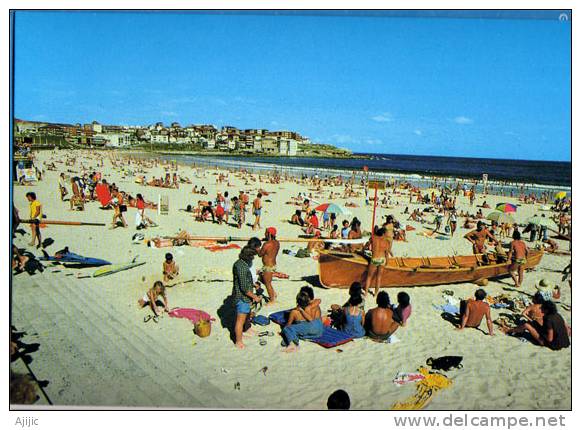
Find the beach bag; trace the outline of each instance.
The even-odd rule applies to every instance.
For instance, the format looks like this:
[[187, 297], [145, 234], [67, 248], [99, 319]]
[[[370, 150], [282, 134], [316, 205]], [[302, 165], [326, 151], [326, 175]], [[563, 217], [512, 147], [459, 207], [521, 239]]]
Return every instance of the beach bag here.
[[209, 321], [205, 320], [200, 320], [194, 324], [194, 333], [200, 337], [206, 337], [210, 335], [211, 331], [211, 324]]
[[447, 371], [453, 368], [461, 369], [463, 367], [461, 363], [464, 357], [460, 356], [442, 356], [435, 359], [431, 357], [426, 360], [426, 364], [434, 370], [440, 370]]

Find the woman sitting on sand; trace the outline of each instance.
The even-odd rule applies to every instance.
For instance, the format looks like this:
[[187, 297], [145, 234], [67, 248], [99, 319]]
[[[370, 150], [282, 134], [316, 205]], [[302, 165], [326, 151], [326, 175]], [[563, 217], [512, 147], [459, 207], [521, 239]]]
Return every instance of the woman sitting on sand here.
[[343, 319], [342, 330], [354, 338], [360, 338], [365, 336], [364, 321], [365, 323], [365, 313], [360, 306], [363, 302], [362, 294], [355, 294], [350, 296], [347, 306], [343, 308]]
[[306, 222], [307, 227], [305, 231], [306, 235], [314, 235], [315, 233], [319, 228], [319, 221], [315, 210], [311, 211], [310, 215]]
[[393, 318], [400, 326], [404, 327], [412, 312], [412, 307], [410, 303], [410, 299], [409, 295], [405, 292], [401, 292], [397, 294], [398, 305], [393, 307]]
[[300, 339], [311, 339], [320, 337], [323, 333], [323, 325], [321, 317], [320, 303], [320, 299], [314, 299], [314, 294], [311, 289], [307, 289], [311, 287], [303, 287], [296, 297], [297, 306], [290, 312], [289, 317], [282, 331], [282, 335], [283, 339], [281, 345], [284, 347], [283, 352], [292, 352], [297, 351]]

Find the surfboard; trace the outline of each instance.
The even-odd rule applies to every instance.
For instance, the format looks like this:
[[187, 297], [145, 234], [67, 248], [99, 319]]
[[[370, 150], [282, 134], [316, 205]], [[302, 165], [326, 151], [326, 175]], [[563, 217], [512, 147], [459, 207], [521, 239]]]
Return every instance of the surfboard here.
[[91, 266], [100, 266], [109, 265], [112, 264], [108, 261], [100, 259], [82, 256], [71, 252], [61, 254], [59, 257], [51, 256], [46, 253], [47, 252], [43, 250], [44, 256], [39, 258], [39, 260], [52, 262], [59, 263], [63, 263], [84, 265]]
[[115, 264], [100, 268], [95, 271], [92, 276], [94, 277], [98, 277], [110, 275], [118, 272], [126, 270], [146, 264], [146, 262], [135, 262], [135, 258], [132, 262], [123, 264]]

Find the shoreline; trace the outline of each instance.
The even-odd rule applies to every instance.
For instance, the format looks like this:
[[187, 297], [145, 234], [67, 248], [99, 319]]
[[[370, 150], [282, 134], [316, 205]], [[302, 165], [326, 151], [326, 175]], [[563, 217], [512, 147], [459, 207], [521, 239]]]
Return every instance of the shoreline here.
[[[289, 174], [298, 173], [309, 174], [306, 176], [313, 176], [318, 174], [349, 177], [355, 172], [355, 178], [360, 180], [366, 175], [361, 171], [355, 171], [344, 168], [314, 167], [284, 164], [285, 157], [270, 156], [281, 160], [281, 164], [247, 160], [239, 160], [237, 156], [222, 155], [218, 157], [207, 155], [200, 157], [191, 154], [159, 153], [164, 157], [169, 157], [176, 155], [191, 157], [193, 160], [172, 160], [179, 163], [194, 164], [199, 161], [203, 165], [211, 167], [219, 166], [227, 168], [239, 168], [243, 166], [260, 171], [270, 171], [281, 170]], [[369, 175], [372, 179], [406, 181], [418, 183], [422, 188], [428, 183], [436, 181], [445, 185], [460, 182], [475, 183], [477, 191], [482, 192], [483, 188], [482, 180], [475, 177], [462, 177], [451, 175], [422, 174], [418, 172], [396, 171], [382, 171], [370, 170]], [[507, 190], [517, 190], [517, 195], [521, 186], [527, 191], [531, 192], [556, 191], [564, 191], [571, 192], [571, 186], [534, 183], [528, 182], [514, 182], [495, 180], [489, 180], [487, 185]], [[151, 155], [156, 152], [128, 151], [125, 153]], [[297, 157], [301, 158], [325, 158], [336, 159], [332, 157]], [[242, 158], [252, 158], [247, 156]]]

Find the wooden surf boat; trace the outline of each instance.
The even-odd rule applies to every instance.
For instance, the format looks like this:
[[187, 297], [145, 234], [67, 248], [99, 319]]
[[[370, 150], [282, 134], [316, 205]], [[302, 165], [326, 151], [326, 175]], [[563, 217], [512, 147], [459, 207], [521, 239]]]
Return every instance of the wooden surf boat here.
[[[472, 282], [484, 279], [491, 279], [509, 275], [510, 262], [498, 262], [494, 253], [462, 256], [432, 257], [412, 257], [408, 258], [396, 257], [389, 259], [387, 265], [381, 267], [381, 287], [397, 287], [439, 285], [466, 282]], [[365, 283], [369, 258], [361, 255], [327, 250], [321, 250], [319, 256], [318, 264], [319, 278], [323, 287], [330, 288], [348, 288], [354, 281]], [[540, 263], [543, 254], [543, 250], [530, 250], [525, 269], [533, 268]]]

